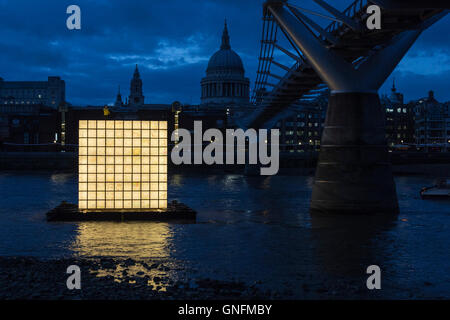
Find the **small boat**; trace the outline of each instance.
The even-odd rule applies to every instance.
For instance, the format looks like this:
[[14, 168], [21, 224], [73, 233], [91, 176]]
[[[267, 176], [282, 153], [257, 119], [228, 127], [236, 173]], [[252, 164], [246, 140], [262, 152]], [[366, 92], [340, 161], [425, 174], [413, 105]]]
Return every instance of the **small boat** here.
[[435, 184], [434, 186], [421, 188], [420, 195], [422, 199], [450, 199], [450, 179], [438, 179]]

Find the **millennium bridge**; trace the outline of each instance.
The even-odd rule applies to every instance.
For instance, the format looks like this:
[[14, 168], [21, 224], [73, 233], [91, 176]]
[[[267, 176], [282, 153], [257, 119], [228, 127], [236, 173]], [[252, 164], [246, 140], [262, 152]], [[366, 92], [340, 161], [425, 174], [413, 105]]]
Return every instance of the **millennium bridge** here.
[[[398, 213], [398, 203], [385, 138], [384, 118], [378, 95], [378, 90], [422, 32], [447, 14], [449, 5], [447, 1], [426, 0], [356, 0], [343, 12], [332, 6], [331, 1], [313, 0], [320, 11], [308, 9], [284, 0], [267, 0], [263, 5], [263, 26], [258, 68], [252, 100], [257, 106], [256, 111], [242, 120], [241, 126], [249, 128], [270, 128], [276, 116], [329, 88], [330, 95], [311, 201], [311, 212], [344, 213]], [[381, 10], [381, 29], [368, 29], [366, 22], [371, 13], [367, 8], [376, 4]], [[330, 24], [324, 28], [319, 19], [331, 20]], [[286, 64], [286, 58], [292, 62]]]

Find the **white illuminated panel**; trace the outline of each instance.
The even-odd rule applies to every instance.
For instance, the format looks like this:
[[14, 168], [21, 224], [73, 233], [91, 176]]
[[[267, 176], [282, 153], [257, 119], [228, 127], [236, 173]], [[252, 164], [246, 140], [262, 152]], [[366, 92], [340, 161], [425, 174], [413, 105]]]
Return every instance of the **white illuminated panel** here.
[[167, 121], [103, 120], [79, 120], [79, 209], [90, 211], [113, 210], [144, 211], [150, 209], [162, 209], [167, 208]]

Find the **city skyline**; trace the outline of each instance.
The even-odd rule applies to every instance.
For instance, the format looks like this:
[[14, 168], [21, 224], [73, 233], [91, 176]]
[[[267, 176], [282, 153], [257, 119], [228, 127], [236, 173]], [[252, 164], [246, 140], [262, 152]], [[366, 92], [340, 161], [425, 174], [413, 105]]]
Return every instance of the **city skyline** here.
[[[57, 75], [67, 82], [67, 101], [77, 105], [94, 105], [113, 104], [120, 84], [122, 96], [127, 96], [135, 64], [139, 64], [143, 85], [143, 92], [147, 103], [170, 103], [176, 99], [184, 103], [196, 104], [200, 102], [201, 91], [200, 80], [204, 77], [209, 57], [219, 49], [224, 19], [227, 18], [232, 48], [242, 57], [246, 75], [250, 80], [252, 90], [257, 68], [261, 25], [261, 1], [249, 1], [244, 4], [238, 1], [204, 1], [188, 8], [180, 2], [174, 0], [169, 3], [163, 2], [141, 3], [134, 0], [126, 4], [115, 1], [91, 3], [79, 1], [82, 12], [82, 30], [70, 31], [65, 26], [67, 3], [44, 2], [39, 10], [27, 8], [27, 1], [23, 1], [20, 12], [17, 6], [0, 1], [0, 16], [4, 24], [0, 36], [2, 77], [6, 81], [45, 80], [48, 76]], [[445, 17], [423, 33], [379, 91], [380, 95], [389, 92], [395, 76], [397, 89], [405, 95], [405, 102], [426, 96], [429, 90], [434, 90], [438, 101], [450, 101], [448, 63], [450, 59], [449, 41], [442, 41], [450, 24], [449, 18]], [[335, 1], [342, 10], [352, 1]], [[301, 6], [318, 9], [310, 3], [304, 2]], [[23, 47], [24, 42], [30, 45]], [[191, 19], [195, 15], [199, 19]]]

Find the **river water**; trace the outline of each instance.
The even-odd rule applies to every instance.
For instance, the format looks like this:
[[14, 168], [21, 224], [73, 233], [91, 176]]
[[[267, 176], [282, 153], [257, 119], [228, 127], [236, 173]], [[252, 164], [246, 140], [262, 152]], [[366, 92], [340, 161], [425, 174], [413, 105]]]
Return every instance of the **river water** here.
[[270, 288], [281, 288], [295, 292], [299, 288], [326, 283], [329, 287], [338, 286], [344, 280], [363, 296], [368, 294], [365, 286], [367, 266], [375, 264], [382, 269], [382, 288], [377, 295], [386, 298], [450, 298], [450, 201], [420, 200], [419, 188], [432, 184], [433, 178], [416, 176], [395, 177], [401, 213], [396, 217], [373, 218], [365, 216], [337, 217], [311, 216], [308, 210], [313, 178], [309, 176], [293, 176], [251, 177], [240, 175], [174, 174], [169, 176], [169, 201], [175, 199], [188, 205], [198, 212], [196, 223], [123, 222], [46, 223], [45, 213], [63, 201], [77, 202], [77, 179], [75, 174], [13, 173], [0, 173], [0, 256], [32, 256], [44, 259], [79, 257], [86, 258], [98, 257], [131, 258], [136, 260], [164, 262], [172, 266], [168, 277], [188, 277], [192, 274], [219, 279], [241, 280], [247, 283], [260, 282]]

